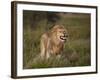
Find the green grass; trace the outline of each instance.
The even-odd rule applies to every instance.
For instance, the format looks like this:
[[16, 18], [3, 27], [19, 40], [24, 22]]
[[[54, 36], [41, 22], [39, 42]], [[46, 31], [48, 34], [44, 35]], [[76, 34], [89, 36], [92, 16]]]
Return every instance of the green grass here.
[[91, 56], [90, 51], [90, 19], [89, 15], [83, 15], [79, 14], [81, 15], [79, 16], [74, 14], [74, 17], [73, 15], [73, 13], [71, 18], [71, 16], [62, 17], [63, 18], [56, 23], [60, 23], [64, 25], [67, 30], [68, 28], [69, 38], [68, 42], [66, 42], [64, 50], [62, 55], [61, 58], [57, 58], [56, 56], [53, 56], [47, 60], [44, 60], [39, 57], [38, 56], [40, 52], [40, 38], [42, 34], [46, 31], [46, 20], [44, 20], [38, 23], [38, 24], [35, 29], [31, 29], [29, 25], [28, 27], [28, 23], [26, 26], [24, 25], [26, 27], [28, 28], [24, 28], [24, 35], [23, 33], [24, 37], [23, 36], [24, 40], [24, 50], [23, 55], [24, 53], [23, 60], [23, 64], [24, 62], [23, 67], [24, 69], [29, 68], [44, 68], [61, 67], [82, 66], [87, 66], [91, 65], [90, 63], [91, 61], [90, 54]]

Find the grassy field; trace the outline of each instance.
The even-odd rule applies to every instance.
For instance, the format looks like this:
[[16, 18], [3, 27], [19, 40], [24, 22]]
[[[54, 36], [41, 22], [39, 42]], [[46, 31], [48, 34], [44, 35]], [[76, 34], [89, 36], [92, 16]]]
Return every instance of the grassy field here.
[[61, 58], [58, 59], [56, 56], [54, 56], [51, 58], [47, 60], [43, 60], [40, 58], [38, 56], [40, 52], [40, 38], [43, 33], [47, 31], [48, 30], [46, 30], [48, 26], [47, 21], [48, 20], [44, 19], [40, 21], [39, 22], [36, 27], [32, 29], [28, 23], [27, 21], [23, 26], [28, 28], [24, 28], [24, 34], [23, 32], [24, 38], [23, 36], [24, 40], [24, 44], [23, 49], [24, 49], [23, 56], [24, 54], [23, 59], [23, 64], [24, 62], [23, 67], [24, 69], [35, 68], [43, 68], [60, 67], [69, 67], [74, 66], [72, 67], [77, 66], [88, 66], [92, 64], [90, 64], [91, 60], [90, 55], [91, 57], [90, 50], [90, 15], [88, 14], [74, 14], [68, 13], [70, 14], [65, 14], [60, 17], [62, 18], [55, 23], [59, 23], [64, 25], [67, 30], [68, 28], [69, 38], [68, 42], [65, 43], [65, 47]]

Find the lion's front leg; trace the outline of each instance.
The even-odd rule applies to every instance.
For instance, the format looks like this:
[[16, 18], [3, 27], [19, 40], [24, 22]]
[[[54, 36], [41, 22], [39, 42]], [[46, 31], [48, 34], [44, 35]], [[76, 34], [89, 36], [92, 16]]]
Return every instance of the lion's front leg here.
[[49, 53], [50, 55], [50, 50], [49, 52], [50, 47], [49, 49], [50, 42], [47, 35], [43, 35], [41, 38], [40, 47], [41, 53], [40, 54], [42, 59], [46, 59], [44, 58], [48, 59], [50, 57]]
[[45, 57], [45, 47], [43, 41], [41, 40], [40, 46], [41, 54], [40, 52], [40, 57], [43, 58]]
[[50, 56], [49, 45], [47, 42], [47, 44], [42, 42], [41, 45], [41, 58], [44, 59], [46, 58], [47, 60]]
[[48, 38], [46, 49], [46, 59], [50, 58], [50, 40]]
[[46, 44], [45, 39], [46, 41], [46, 35], [44, 35], [41, 37], [40, 44], [40, 52], [41, 50], [40, 55], [43, 60], [46, 55]]

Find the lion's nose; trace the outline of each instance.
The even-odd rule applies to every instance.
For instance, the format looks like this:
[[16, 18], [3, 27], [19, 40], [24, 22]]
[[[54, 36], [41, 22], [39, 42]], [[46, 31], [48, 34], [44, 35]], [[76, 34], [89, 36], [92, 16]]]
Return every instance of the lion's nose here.
[[64, 37], [68, 37], [68, 36], [65, 32]]
[[64, 30], [63, 35], [64, 33], [64, 37], [68, 37], [68, 36]]

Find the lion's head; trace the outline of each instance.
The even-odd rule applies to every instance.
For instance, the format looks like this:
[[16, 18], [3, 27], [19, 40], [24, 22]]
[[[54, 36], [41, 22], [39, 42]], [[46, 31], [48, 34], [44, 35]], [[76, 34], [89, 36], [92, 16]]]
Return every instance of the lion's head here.
[[[53, 38], [55, 39], [56, 42], [62, 42], [63, 43], [66, 42], [66, 40], [68, 39], [68, 33], [67, 30], [64, 27], [64, 26], [61, 25], [57, 25], [52, 28], [53, 37], [54, 36]], [[55, 38], [54, 37], [55, 37]]]
[[56, 54], [56, 55], [61, 53], [63, 51], [64, 45], [64, 41], [65, 43], [68, 38], [68, 33], [66, 29], [65, 30], [64, 26], [60, 25], [55, 25], [51, 30], [43, 34], [41, 38], [41, 55], [42, 57], [46, 56], [47, 59], [50, 55], [51, 54]]

